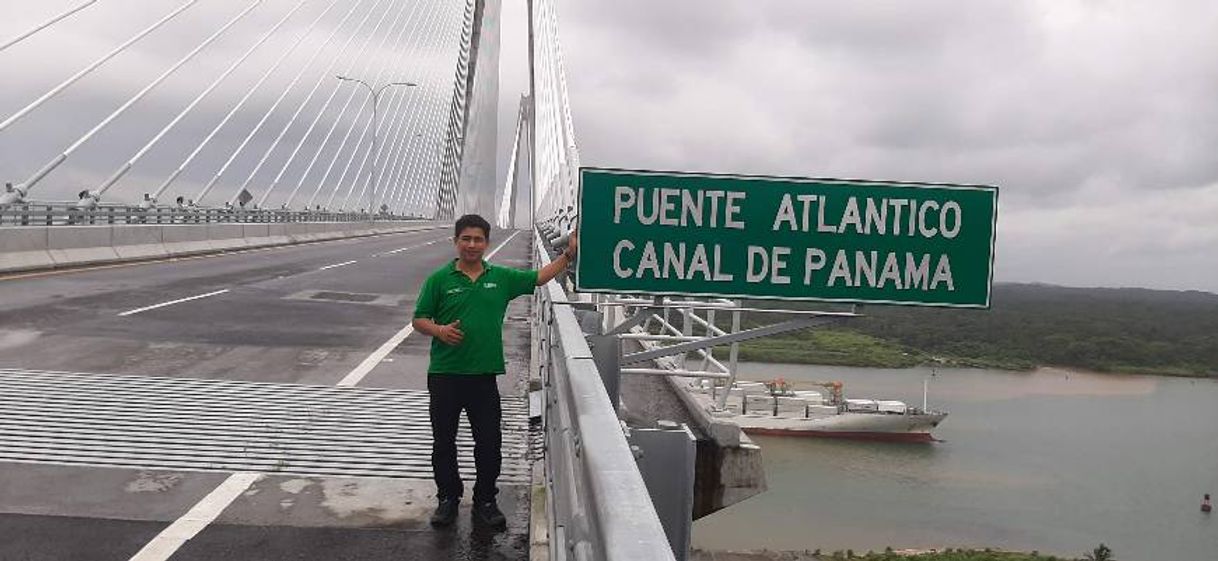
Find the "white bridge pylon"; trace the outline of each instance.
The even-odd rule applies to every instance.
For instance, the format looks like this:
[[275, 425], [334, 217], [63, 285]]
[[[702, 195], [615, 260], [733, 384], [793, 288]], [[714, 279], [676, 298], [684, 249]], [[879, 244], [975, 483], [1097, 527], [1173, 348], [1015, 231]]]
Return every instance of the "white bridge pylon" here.
[[[33, 205], [71, 201], [80, 212], [116, 205], [138, 210], [172, 207], [304, 211], [375, 215], [379, 218], [448, 218], [460, 210], [495, 215], [495, 113], [497, 99], [499, 0], [393, 2], [389, 0], [256, 0], [220, 4], [186, 0], [158, 7], [90, 1], [54, 12], [33, 13], [0, 29], [0, 58], [22, 79], [12, 81], [0, 109], [0, 151], [9, 156], [0, 163], [0, 214]], [[376, 88], [393, 83], [415, 85], [389, 88], [375, 97], [337, 76], [363, 81]], [[63, 49], [73, 45], [102, 45], [96, 51]]]

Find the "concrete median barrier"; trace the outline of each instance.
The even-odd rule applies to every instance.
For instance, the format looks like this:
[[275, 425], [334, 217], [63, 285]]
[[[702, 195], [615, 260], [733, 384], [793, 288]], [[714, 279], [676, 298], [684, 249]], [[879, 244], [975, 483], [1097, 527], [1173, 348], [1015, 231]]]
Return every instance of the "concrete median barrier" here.
[[291, 240], [287, 233], [287, 228], [288, 224], [269, 224], [267, 226], [266, 245], [279, 245], [291, 243]]
[[208, 228], [209, 240], [213, 249], [220, 251], [244, 248], [249, 245], [244, 236], [244, 225], [240, 224], [209, 224]]
[[55, 263], [48, 251], [48, 227], [30, 227], [22, 226], [0, 229], [0, 271], [36, 269], [53, 267]]
[[204, 224], [192, 224], [190, 225], [175, 225], [162, 227], [162, 240], [168, 254], [174, 256], [204, 253], [213, 251], [209, 238], [208, 226]]
[[57, 266], [92, 264], [116, 261], [120, 259], [113, 246], [112, 226], [61, 226], [48, 228], [48, 252]]
[[113, 248], [118, 257], [124, 259], [133, 259], [165, 257], [169, 254], [163, 243], [163, 226], [157, 225], [132, 225], [120, 227], [111, 227], [111, 231]]
[[102, 225], [82, 226], [17, 226], [0, 228], [0, 273], [40, 270], [221, 252], [258, 247], [265, 247], [450, 227], [448, 223], [426, 222], [352, 222], [348, 223], [323, 222], [319, 223], [245, 224]]

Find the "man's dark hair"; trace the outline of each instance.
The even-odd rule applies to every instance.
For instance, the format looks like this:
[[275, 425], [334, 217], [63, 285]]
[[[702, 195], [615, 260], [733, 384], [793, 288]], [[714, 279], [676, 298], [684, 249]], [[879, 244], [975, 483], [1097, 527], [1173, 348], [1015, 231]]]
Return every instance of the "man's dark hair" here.
[[468, 228], [479, 228], [483, 230], [485, 236], [489, 241], [491, 227], [488, 221], [479, 215], [475, 214], [468, 214], [462, 216], [456, 221], [454, 233], [454, 238], [459, 237], [462, 231]]

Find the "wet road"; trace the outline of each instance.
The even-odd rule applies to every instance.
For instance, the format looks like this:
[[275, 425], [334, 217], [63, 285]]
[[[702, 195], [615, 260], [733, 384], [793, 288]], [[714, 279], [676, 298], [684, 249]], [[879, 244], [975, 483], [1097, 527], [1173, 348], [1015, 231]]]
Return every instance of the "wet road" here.
[[[452, 256], [451, 231], [435, 230], [267, 249], [182, 260], [0, 279], [0, 368], [208, 379], [255, 383], [333, 385], [423, 390], [428, 339], [405, 330], [421, 280]], [[501, 485], [501, 505], [510, 519], [507, 533], [488, 533], [471, 528], [465, 509], [456, 529], [437, 533], [426, 525], [435, 489], [427, 478], [327, 477], [266, 474], [235, 482], [229, 473], [0, 461], [0, 559], [57, 560], [127, 560], [150, 546], [173, 559], [526, 559], [528, 497], [524, 484]], [[504, 396], [523, 396], [528, 355], [528, 298], [520, 298], [509, 307], [505, 331], [509, 375], [499, 379]], [[497, 232], [491, 248], [509, 240], [492, 260], [510, 266], [527, 267], [530, 236]]]

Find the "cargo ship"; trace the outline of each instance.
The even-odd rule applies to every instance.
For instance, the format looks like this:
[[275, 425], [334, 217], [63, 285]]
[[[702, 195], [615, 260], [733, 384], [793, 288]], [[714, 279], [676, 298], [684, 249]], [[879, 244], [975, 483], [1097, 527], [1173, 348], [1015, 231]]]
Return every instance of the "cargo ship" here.
[[714, 417], [735, 423], [745, 432], [751, 434], [836, 438], [910, 442], [932, 442], [937, 440], [930, 432], [948, 416], [946, 412], [927, 409], [925, 400], [921, 409], [897, 400], [863, 399], [844, 398], [842, 382], [807, 382], [801, 383], [820, 388], [813, 390], [797, 390], [789, 383], [780, 379], [767, 382], [736, 381], [729, 390], [724, 407], [718, 408], [724, 388], [712, 386], [711, 380], [702, 379], [690, 386], [691, 393]]

